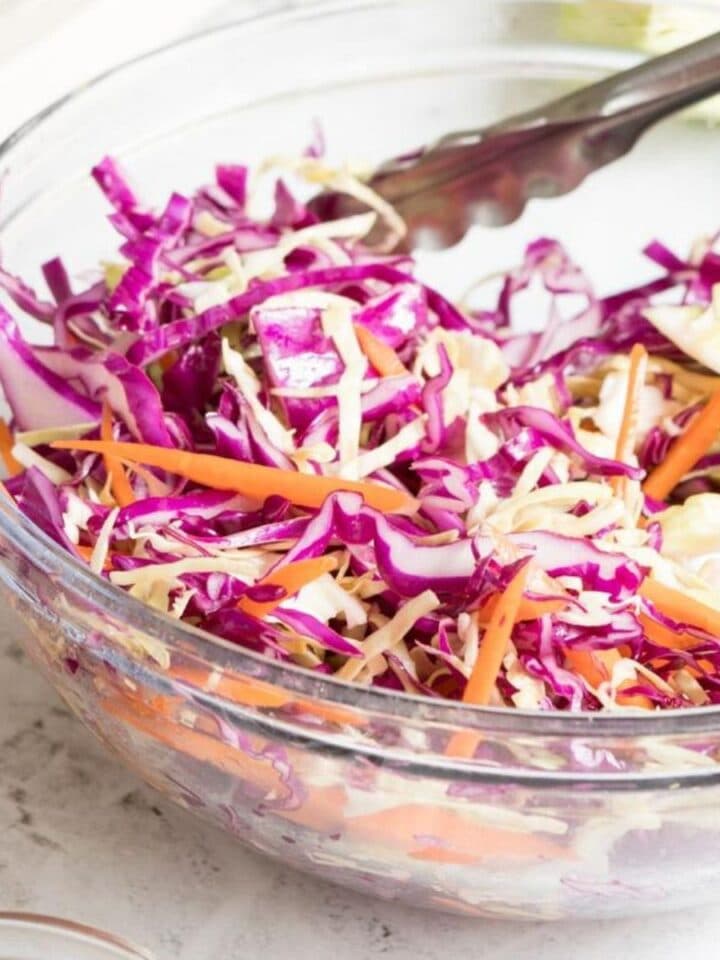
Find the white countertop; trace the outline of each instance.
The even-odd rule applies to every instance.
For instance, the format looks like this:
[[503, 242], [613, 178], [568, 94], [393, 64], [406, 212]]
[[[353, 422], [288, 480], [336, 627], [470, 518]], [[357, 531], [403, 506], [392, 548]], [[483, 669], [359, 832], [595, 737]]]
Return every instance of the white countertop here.
[[[471, 957], [595, 960], [623, 956], [669, 960], [715, 956], [720, 935], [720, 911], [705, 910], [636, 921], [550, 925], [474, 921], [418, 912], [396, 905], [375, 902], [316, 881], [259, 857], [165, 802], [112, 759], [70, 714], [21, 653], [22, 627], [6, 613], [0, 638], [0, 909], [27, 910], [61, 915], [113, 931], [153, 950], [159, 960], [287, 960], [361, 960], [383, 956], [401, 960]], [[0, 136], [48, 101], [113, 63], [157, 45], [191, 28], [274, 1], [175, 0], [0, 0], [0, 90], [14, 90], [12, 99], [0, 98]]]

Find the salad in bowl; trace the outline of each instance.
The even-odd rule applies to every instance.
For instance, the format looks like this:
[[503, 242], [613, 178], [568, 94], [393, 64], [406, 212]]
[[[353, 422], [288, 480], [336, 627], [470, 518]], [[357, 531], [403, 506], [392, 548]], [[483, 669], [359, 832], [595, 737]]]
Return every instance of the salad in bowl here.
[[[49, 299], [3, 269], [0, 286], [19, 309], [50, 328], [52, 345], [30, 344], [7, 309], [0, 309], [0, 381], [12, 415], [2, 426], [6, 497], [70, 554], [118, 587], [170, 617], [264, 656], [356, 684], [467, 703], [552, 711], [663, 710], [720, 703], [720, 509], [720, 308], [717, 301], [720, 261], [714, 237], [704, 238], [686, 258], [655, 241], [644, 252], [658, 266], [656, 279], [603, 298], [557, 240], [540, 237], [502, 280], [491, 306], [472, 305], [484, 281], [468, 276], [469, 295], [457, 305], [416, 278], [411, 255], [392, 251], [404, 234], [401, 218], [349, 170], [329, 167], [317, 143], [301, 158], [271, 162], [255, 172], [236, 164], [218, 164], [213, 181], [189, 196], [173, 192], [162, 210], [146, 208], [115, 161], [107, 156], [92, 170], [118, 236], [118, 257], [101, 265], [89, 285], [74, 285], [59, 257], [43, 265]], [[336, 220], [320, 218], [306, 196], [319, 186], [350, 193], [366, 211]], [[365, 241], [379, 218], [394, 241], [380, 251]], [[519, 323], [517, 303], [527, 289], [535, 290], [534, 318]], [[146, 644], [144, 654], [170, 669], [169, 653], [159, 644]]]

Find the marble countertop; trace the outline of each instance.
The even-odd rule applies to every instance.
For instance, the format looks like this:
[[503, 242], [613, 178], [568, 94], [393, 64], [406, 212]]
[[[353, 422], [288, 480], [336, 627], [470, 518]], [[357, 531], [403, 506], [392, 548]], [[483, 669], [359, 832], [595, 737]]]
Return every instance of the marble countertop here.
[[[636, 921], [551, 925], [475, 921], [419, 912], [344, 892], [263, 859], [168, 804], [119, 765], [71, 715], [22, 654], [22, 626], [7, 612], [0, 633], [0, 909], [36, 911], [70, 917], [120, 934], [152, 950], [159, 960], [238, 960], [262, 956], [264, 960], [362, 960], [382, 956], [402, 960], [438, 960], [447, 956], [568, 960], [602, 960], [616, 955], [668, 960], [688, 956], [698, 960], [715, 955], [720, 932], [720, 916], [709, 909]], [[0, 0], [0, 90], [14, 90], [14, 97], [0, 99], [0, 137], [47, 102], [110, 65], [199, 26], [272, 4], [274, 0], [151, 0]]]

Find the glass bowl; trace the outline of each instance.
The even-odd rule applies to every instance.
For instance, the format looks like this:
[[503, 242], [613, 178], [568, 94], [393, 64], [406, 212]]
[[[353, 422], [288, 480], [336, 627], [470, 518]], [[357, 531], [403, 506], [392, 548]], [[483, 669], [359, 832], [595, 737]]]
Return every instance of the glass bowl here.
[[[0, 497], [0, 583], [4, 596], [28, 624], [27, 650], [86, 725], [149, 784], [240, 840], [299, 868], [368, 893], [459, 913], [543, 918], [612, 916], [695, 905], [720, 891], [720, 707], [655, 715], [564, 715], [466, 707], [357, 687], [269, 661], [207, 636], [147, 608], [77, 564]], [[403, 0], [308, 9], [239, 23], [189, 40], [112, 72], [36, 117], [2, 146], [3, 198], [0, 238], [6, 265], [41, 285], [38, 264], [61, 251], [74, 272], [85, 270], [112, 251], [113, 235], [87, 170], [106, 151], [121, 157], [150, 202], [210, 178], [213, 162], [295, 152], [309, 141], [314, 117], [322, 121], [332, 156], [374, 161], [452, 129], [481, 124], [633, 62], [638, 56], [720, 26], [719, 9], [604, 1], [591, 3]], [[501, 231], [475, 230], [456, 250], [420, 258], [422, 274], [453, 295], [477, 276], [517, 261], [524, 241], [543, 233], [558, 235], [605, 288], [641, 277], [648, 270], [637, 251], [658, 232], [679, 246], [719, 226], [708, 199], [714, 195], [720, 140], [711, 123], [718, 105], [711, 103], [650, 133], [630, 157], [600, 173], [569, 198], [533, 203], [520, 223]]]
[[151, 955], [110, 934], [67, 920], [27, 913], [0, 913], [0, 960], [101, 960], [153, 960]]

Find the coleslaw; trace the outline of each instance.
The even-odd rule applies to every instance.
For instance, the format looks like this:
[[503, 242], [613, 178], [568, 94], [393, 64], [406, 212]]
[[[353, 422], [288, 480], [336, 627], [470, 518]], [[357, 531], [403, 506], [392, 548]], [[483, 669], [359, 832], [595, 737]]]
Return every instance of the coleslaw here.
[[[720, 703], [720, 493], [720, 251], [714, 236], [700, 241], [685, 260], [655, 241], [644, 252], [659, 267], [656, 280], [602, 298], [557, 241], [539, 238], [505, 277], [492, 307], [457, 304], [418, 280], [410, 255], [375, 251], [367, 240], [380, 218], [396, 241], [404, 232], [399, 216], [348, 170], [333, 170], [316, 150], [297, 160], [272, 163], [253, 174], [240, 165], [218, 165], [214, 182], [188, 197], [174, 192], [159, 213], [143, 205], [114, 160], [106, 157], [93, 171], [120, 239], [118, 255], [83, 289], [75, 289], [61, 259], [44, 264], [45, 297], [0, 266], [0, 288], [15, 308], [52, 331], [52, 347], [30, 343], [0, 304], [0, 381], [12, 418], [0, 428], [0, 446], [8, 475], [2, 490], [56, 543], [128, 594], [168, 615], [265, 656], [357, 684], [478, 704], [548, 710], [652, 710]], [[306, 202], [307, 185], [349, 192], [367, 211], [338, 220], [322, 220]], [[545, 304], [530, 330], [519, 323], [517, 303], [531, 287]], [[169, 654], [158, 641], [141, 652], [171, 669]]]

